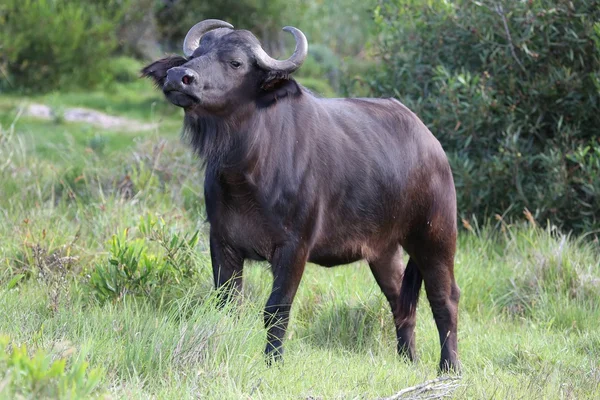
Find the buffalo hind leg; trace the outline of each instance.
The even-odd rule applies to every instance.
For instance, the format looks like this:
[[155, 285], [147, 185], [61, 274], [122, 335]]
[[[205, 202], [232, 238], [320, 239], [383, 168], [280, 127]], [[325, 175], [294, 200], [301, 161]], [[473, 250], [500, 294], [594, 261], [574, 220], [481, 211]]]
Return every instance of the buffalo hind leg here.
[[304, 249], [297, 246], [289, 245], [276, 249], [271, 266], [273, 274], [273, 284], [272, 291], [265, 308], [264, 317], [265, 328], [267, 329], [267, 343], [265, 351], [267, 358], [267, 363], [270, 364], [272, 360], [279, 361], [282, 359], [283, 351], [283, 342], [289, 319], [292, 303], [300, 283], [307, 259], [308, 252]]
[[458, 305], [460, 296], [460, 291], [456, 283], [454, 275], [454, 252], [445, 255], [441, 252], [436, 252], [429, 249], [427, 256], [421, 257], [418, 261], [418, 266], [423, 278], [426, 292], [439, 334], [441, 349], [441, 357], [439, 367], [441, 372], [460, 372], [460, 366], [458, 359], [457, 344]]
[[242, 292], [242, 276], [244, 259], [238, 252], [219, 237], [216, 233], [211, 230], [210, 237], [210, 248], [211, 258], [215, 288], [218, 289], [219, 307], [223, 307], [228, 302], [236, 295]]
[[411, 258], [403, 271], [401, 249], [399, 245], [394, 251], [369, 263], [372, 273], [390, 305], [394, 319], [397, 337], [398, 354], [412, 361], [416, 360], [415, 345], [415, 337], [414, 333], [416, 322], [416, 311], [422, 279], [415, 262]]

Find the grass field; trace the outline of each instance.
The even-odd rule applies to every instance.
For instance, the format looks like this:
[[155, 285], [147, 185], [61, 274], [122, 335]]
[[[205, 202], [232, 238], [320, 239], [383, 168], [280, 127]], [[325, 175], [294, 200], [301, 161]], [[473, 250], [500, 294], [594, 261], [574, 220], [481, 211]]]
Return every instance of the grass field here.
[[[262, 311], [272, 280], [265, 265], [249, 264], [245, 270], [244, 300], [236, 307], [216, 310], [204, 220], [201, 165], [179, 140], [181, 113], [165, 104], [147, 83], [138, 83], [107, 93], [47, 95], [33, 100], [60, 109], [80, 105], [161, 125], [154, 132], [115, 132], [83, 125], [18, 117], [18, 106], [29, 99], [0, 95], [0, 334], [0, 398], [99, 398], [330, 399], [372, 399], [390, 396], [402, 389], [436, 377], [439, 349], [436, 330], [425, 295], [418, 309], [417, 339], [418, 363], [407, 364], [397, 358], [391, 313], [366, 265], [359, 264], [330, 269], [308, 266], [293, 308], [283, 365], [267, 368], [262, 355], [266, 335], [262, 325]], [[600, 246], [593, 234], [577, 239], [527, 217], [510, 224], [499, 218], [479, 226], [471, 220], [461, 234], [456, 264], [457, 279], [462, 291], [459, 320], [459, 350], [464, 372], [453, 398], [536, 399], [597, 399], [600, 393]]]

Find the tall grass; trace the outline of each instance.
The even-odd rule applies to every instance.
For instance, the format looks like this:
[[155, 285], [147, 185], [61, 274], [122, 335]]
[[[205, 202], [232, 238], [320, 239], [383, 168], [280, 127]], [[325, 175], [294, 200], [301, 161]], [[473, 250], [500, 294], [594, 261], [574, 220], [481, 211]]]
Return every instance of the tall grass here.
[[[262, 309], [272, 284], [268, 268], [254, 262], [246, 266], [243, 300], [220, 311], [215, 305], [203, 210], [200, 163], [179, 142], [170, 122], [152, 135], [135, 134], [128, 143], [114, 145], [107, 134], [108, 147], [100, 152], [85, 144], [94, 134], [83, 127], [59, 125], [57, 129], [70, 132], [63, 138], [46, 139], [43, 124], [22, 118], [2, 127], [0, 135], [0, 287], [0, 333], [10, 338], [8, 349], [24, 344], [32, 358], [38, 350], [48, 362], [60, 359], [59, 349], [70, 348], [73, 354], [60, 374], [67, 377], [70, 367], [89, 362], [89, 370], [102, 369], [97, 387], [84, 395], [120, 398], [366, 398], [389, 396], [403, 388], [435, 377], [439, 353], [437, 334], [425, 295], [418, 308], [417, 341], [418, 363], [408, 365], [397, 358], [391, 313], [367, 266], [361, 263], [330, 269], [308, 265], [294, 305], [286, 346], [285, 363], [268, 369], [262, 356], [266, 335], [262, 326]], [[479, 227], [471, 220], [460, 236], [455, 272], [462, 291], [459, 319], [459, 351], [464, 370], [460, 387], [452, 394], [456, 398], [594, 398], [600, 391], [600, 304], [600, 251], [592, 233], [584, 238], [570, 236], [549, 225], [539, 224], [529, 215], [511, 224], [501, 219]], [[109, 269], [119, 248], [113, 249], [114, 237], [122, 238], [121, 248], [140, 246], [150, 268], [157, 265], [170, 271], [148, 277], [158, 281], [138, 291], [128, 289], [115, 296], [100, 296], [92, 278], [99, 268]], [[170, 242], [178, 243], [198, 230], [198, 240], [184, 244], [186, 270], [168, 269]], [[3, 397], [36, 398], [36, 392], [15, 384], [0, 386]], [[17, 372], [16, 367], [0, 363], [0, 382]], [[140, 275], [124, 273], [118, 278], [131, 285]], [[66, 398], [74, 398], [51, 388], [47, 393]], [[148, 229], [147, 219], [163, 222]], [[125, 256], [117, 265], [130, 263]]]

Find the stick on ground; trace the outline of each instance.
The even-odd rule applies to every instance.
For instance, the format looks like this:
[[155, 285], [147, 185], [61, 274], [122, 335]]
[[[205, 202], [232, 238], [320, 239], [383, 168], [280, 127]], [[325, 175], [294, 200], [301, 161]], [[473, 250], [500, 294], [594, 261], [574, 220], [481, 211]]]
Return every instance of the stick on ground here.
[[431, 380], [425, 382], [414, 386], [403, 389], [392, 396], [381, 399], [382, 400], [407, 400], [440, 399], [450, 396], [454, 390], [458, 388], [459, 386], [460, 377], [453, 377], [447, 376]]

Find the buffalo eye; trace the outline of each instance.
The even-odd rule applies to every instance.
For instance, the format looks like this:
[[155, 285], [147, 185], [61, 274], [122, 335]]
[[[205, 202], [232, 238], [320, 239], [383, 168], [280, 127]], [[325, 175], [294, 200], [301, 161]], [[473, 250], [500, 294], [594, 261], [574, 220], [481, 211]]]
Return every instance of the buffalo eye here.
[[231, 64], [232, 68], [237, 69], [243, 64], [241, 62], [236, 60], [232, 60], [231, 62], [230, 60], [230, 66]]

